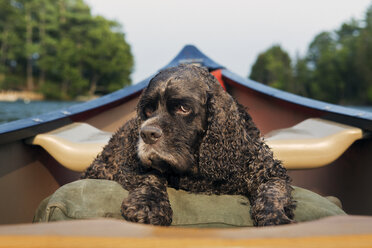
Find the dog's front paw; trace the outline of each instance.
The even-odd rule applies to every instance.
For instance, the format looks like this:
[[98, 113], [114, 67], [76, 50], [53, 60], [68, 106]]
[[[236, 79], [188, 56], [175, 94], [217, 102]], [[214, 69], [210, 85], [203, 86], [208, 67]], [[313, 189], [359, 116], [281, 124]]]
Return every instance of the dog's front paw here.
[[125, 219], [132, 222], [142, 223], [149, 224], [165, 226], [169, 226], [172, 221], [172, 210], [169, 201], [166, 199], [164, 200], [151, 197], [141, 196], [135, 196], [131, 195], [123, 201], [121, 208], [122, 214]]
[[270, 226], [275, 225], [290, 224], [295, 223], [295, 221], [291, 219], [286, 215], [284, 211], [276, 210], [278, 211], [270, 211], [272, 212], [264, 211], [259, 211], [254, 214], [252, 214], [252, 217], [255, 223], [255, 225], [260, 226]]

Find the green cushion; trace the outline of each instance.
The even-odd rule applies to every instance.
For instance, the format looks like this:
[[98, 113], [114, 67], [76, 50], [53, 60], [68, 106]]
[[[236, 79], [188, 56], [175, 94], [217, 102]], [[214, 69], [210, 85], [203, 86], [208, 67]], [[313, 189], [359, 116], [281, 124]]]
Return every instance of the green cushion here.
[[[34, 222], [44, 222], [75, 219], [84, 219], [106, 217], [123, 219], [120, 212], [121, 201], [128, 196], [128, 192], [122, 188], [119, 184], [113, 181], [93, 179], [86, 179], [73, 182], [65, 185], [58, 189], [54, 194], [47, 198], [42, 202], [37, 210], [34, 218]], [[173, 211], [174, 212], [172, 226], [209, 227], [245, 227], [253, 225], [250, 215], [250, 205], [248, 199], [242, 196], [191, 194], [185, 191], [168, 188], [169, 197]], [[295, 220], [299, 222], [313, 220], [328, 216], [339, 215], [345, 215], [344, 211], [331, 201], [312, 192], [298, 187], [294, 187], [293, 196], [297, 203], [297, 207], [295, 211]]]

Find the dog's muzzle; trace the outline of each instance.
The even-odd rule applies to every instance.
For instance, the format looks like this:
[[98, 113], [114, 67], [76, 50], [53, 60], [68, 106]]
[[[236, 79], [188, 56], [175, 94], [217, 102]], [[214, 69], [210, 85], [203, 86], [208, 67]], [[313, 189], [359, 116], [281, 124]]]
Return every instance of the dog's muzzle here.
[[145, 143], [150, 145], [153, 144], [157, 143], [157, 142], [162, 136], [162, 131], [160, 128], [153, 126], [143, 126], [140, 131], [140, 135], [142, 139]]

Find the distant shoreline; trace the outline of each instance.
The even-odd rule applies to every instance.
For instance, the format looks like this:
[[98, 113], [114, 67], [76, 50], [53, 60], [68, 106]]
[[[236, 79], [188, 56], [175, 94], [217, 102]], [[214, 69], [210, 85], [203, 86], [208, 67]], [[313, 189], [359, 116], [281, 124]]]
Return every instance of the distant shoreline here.
[[[38, 101], [51, 100], [46, 98], [43, 94], [35, 92], [29, 91], [24, 91], [4, 90], [0, 90], [0, 102], [11, 102], [22, 101], [27, 102], [34, 101]], [[83, 102], [95, 99], [101, 96], [97, 95], [94, 95], [92, 96], [79, 96], [74, 99], [70, 100], [71, 101], [78, 101]]]
[[14, 102], [19, 100], [24, 101], [38, 101], [45, 100], [45, 99], [44, 95], [39, 93], [28, 91], [17, 91], [4, 90], [0, 91], [0, 101], [10, 102]]

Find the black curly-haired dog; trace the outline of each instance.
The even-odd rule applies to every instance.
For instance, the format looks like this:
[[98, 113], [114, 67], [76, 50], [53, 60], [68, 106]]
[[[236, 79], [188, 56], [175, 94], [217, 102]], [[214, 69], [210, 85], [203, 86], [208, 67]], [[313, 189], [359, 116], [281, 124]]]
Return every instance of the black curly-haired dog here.
[[171, 187], [197, 193], [201, 192], [211, 194], [237, 194], [247, 196], [251, 203], [251, 214], [255, 224], [260, 226], [292, 223], [295, 204], [291, 197], [290, 180], [280, 162], [274, 159], [272, 152], [261, 137], [249, 114], [229, 94], [225, 92], [218, 82], [205, 68], [189, 65], [182, 65], [166, 69], [155, 76], [141, 95], [137, 108], [137, 116], [118, 130], [84, 174], [82, 178], [97, 178], [118, 181], [129, 193], [128, 198], [124, 199], [121, 209], [124, 218], [129, 221], [159, 225], [170, 225], [172, 221], [172, 211], [165, 187]]

